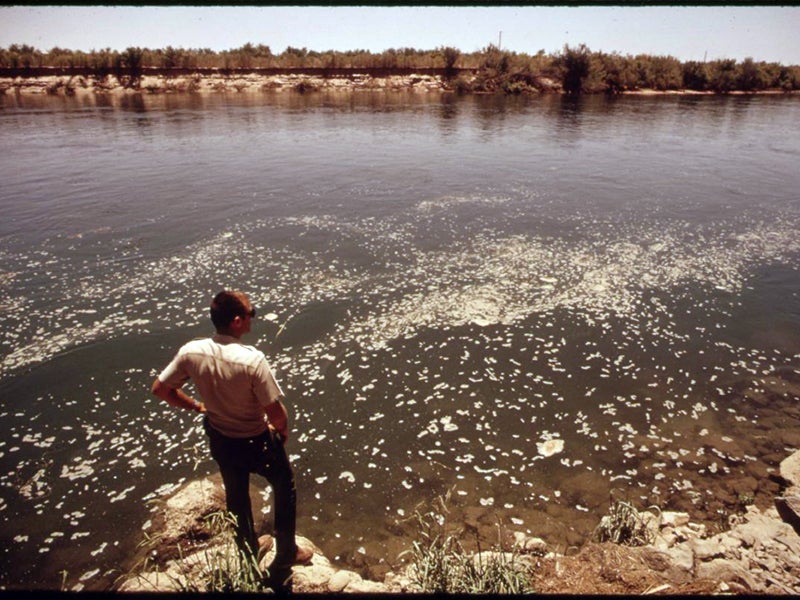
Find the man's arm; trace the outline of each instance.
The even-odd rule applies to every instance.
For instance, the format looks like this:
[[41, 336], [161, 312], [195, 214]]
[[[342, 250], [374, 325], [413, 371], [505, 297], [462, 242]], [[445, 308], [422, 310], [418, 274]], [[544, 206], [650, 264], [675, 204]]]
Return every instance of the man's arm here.
[[270, 426], [276, 430], [281, 436], [285, 443], [288, 439], [288, 414], [284, 405], [279, 399], [266, 406], [265, 411], [269, 421]]
[[165, 384], [156, 378], [150, 391], [155, 395], [173, 406], [180, 408], [189, 409], [202, 413], [207, 412], [204, 403], [197, 401], [189, 396], [180, 389]]

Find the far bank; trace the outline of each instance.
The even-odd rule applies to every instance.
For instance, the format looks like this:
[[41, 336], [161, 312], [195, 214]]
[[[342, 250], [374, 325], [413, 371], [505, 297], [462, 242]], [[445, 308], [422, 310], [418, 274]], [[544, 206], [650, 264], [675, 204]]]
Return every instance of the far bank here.
[[[164, 73], [154, 70], [135, 79], [126, 76], [106, 75], [101, 77], [88, 73], [59, 69], [45, 69], [41, 68], [24, 75], [14, 74], [8, 69], [0, 69], [0, 94], [71, 96], [89, 94], [152, 94], [293, 91], [303, 93], [319, 91], [383, 91], [444, 92], [515, 95], [520, 94], [567, 94], [561, 82], [544, 76], [487, 80], [477, 70], [463, 69], [450, 73], [443, 69], [424, 69], [393, 72], [386, 69], [318, 69], [314, 70], [264, 69], [247, 72], [235, 72], [213, 69]], [[614, 91], [614, 94], [637, 95], [719, 95], [716, 91], [685, 89], [665, 89], [640, 88]], [[755, 91], [729, 91], [724, 95], [797, 95], [797, 90], [788, 91], [777, 88]]]

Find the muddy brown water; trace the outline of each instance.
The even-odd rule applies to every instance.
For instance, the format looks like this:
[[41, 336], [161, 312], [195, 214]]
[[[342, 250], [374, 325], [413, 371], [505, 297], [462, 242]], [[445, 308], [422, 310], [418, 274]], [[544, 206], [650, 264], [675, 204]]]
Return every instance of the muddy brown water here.
[[300, 531], [338, 563], [379, 577], [415, 536], [415, 511], [431, 509], [439, 496], [450, 493], [448, 521], [464, 529], [467, 543], [521, 531], [542, 537], [559, 550], [581, 545], [606, 511], [611, 497], [626, 497], [638, 506], [687, 511], [713, 527], [750, 502], [768, 503], [780, 487], [774, 477], [779, 461], [798, 447], [800, 351], [798, 140], [800, 102], [794, 97], [502, 98], [380, 92], [360, 94], [221, 94], [214, 96], [0, 97], [0, 331], [0, 421], [6, 434], [0, 442], [0, 586], [57, 589], [66, 570], [67, 588], [106, 589], [125, 566], [149, 519], [150, 504], [193, 478], [214, 473], [199, 421], [148, 396], [151, 380], [184, 341], [207, 333], [206, 302], [223, 285], [248, 290], [259, 313], [250, 341], [267, 353], [287, 394], [294, 428], [289, 448], [297, 473]]

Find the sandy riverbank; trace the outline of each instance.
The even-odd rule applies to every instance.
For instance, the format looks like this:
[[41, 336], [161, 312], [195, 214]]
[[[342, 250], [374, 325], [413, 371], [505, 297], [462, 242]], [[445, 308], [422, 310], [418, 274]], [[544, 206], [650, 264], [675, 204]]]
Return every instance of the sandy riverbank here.
[[269, 75], [250, 74], [231, 77], [222, 75], [192, 75], [176, 77], [156, 76], [143, 76], [136, 87], [126, 86], [112, 75], [102, 80], [80, 76], [71, 77], [61, 76], [0, 78], [0, 93], [66, 95], [91, 94], [132, 94], [211, 93], [230, 92], [239, 93], [290, 90], [302, 92], [321, 90], [399, 90], [424, 92], [433, 91], [446, 91], [450, 89], [449, 82], [441, 77], [432, 75], [402, 75], [383, 77], [356, 74], [350, 77], [327, 78], [303, 74]]
[[[150, 75], [141, 77], [138, 85], [132, 86], [112, 75], [100, 80], [91, 76], [56, 76], [0, 78], [0, 94], [47, 95], [114, 94], [135, 94], [214, 93], [227, 92], [242, 93], [251, 92], [290, 91], [307, 92], [329, 90], [356, 91], [382, 91], [449, 92], [463, 89], [471, 84], [476, 75], [461, 75], [460, 80], [427, 74], [395, 75], [380, 77], [356, 73], [346, 77], [326, 77], [304, 74], [264, 75], [252, 73], [232, 76], [220, 74], [208, 75], [197, 74], [180, 76]], [[621, 92], [626, 95], [715, 95], [711, 91], [638, 89]], [[527, 93], [563, 93], [560, 84], [552, 79], [540, 78], [536, 88], [530, 88]], [[753, 92], [758, 94], [780, 95], [800, 93], [775, 89]], [[752, 95], [752, 92], [731, 91], [730, 95]]]

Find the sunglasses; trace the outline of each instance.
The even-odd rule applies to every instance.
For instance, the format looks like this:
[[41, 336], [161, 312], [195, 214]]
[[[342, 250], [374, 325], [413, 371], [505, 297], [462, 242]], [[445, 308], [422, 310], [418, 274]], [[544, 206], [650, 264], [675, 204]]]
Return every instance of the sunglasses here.
[[244, 317], [245, 316], [248, 316], [252, 318], [255, 318], [256, 316], [256, 310], [253, 306], [250, 311], [245, 313]]

